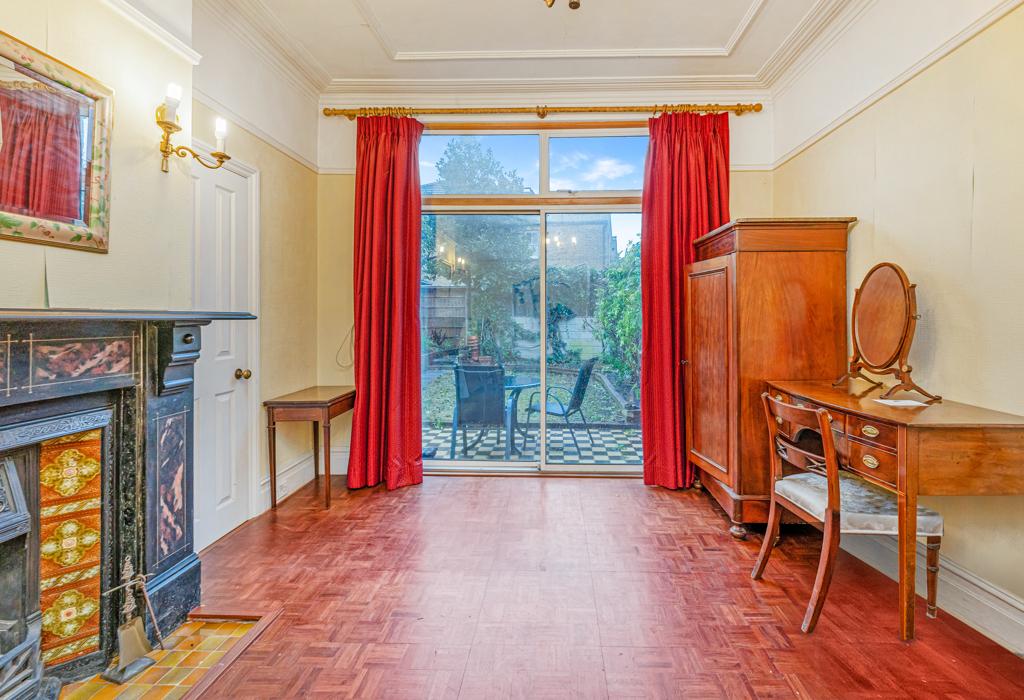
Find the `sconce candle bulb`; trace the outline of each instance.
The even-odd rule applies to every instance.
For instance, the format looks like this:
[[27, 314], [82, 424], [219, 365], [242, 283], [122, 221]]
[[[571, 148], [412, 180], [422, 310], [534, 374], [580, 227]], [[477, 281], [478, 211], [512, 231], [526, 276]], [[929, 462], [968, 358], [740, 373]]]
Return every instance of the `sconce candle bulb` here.
[[227, 130], [227, 123], [225, 119], [221, 117], [217, 117], [215, 121], [216, 152], [221, 153], [225, 153], [225, 142]]
[[209, 161], [187, 146], [174, 146], [171, 142], [172, 135], [182, 130], [177, 112], [182, 96], [182, 89], [180, 85], [172, 83], [167, 86], [167, 94], [164, 102], [156, 109], [156, 122], [163, 132], [159, 148], [162, 156], [161, 172], [169, 172], [169, 158], [174, 155], [184, 158], [190, 155], [203, 166], [210, 169], [220, 168], [231, 157], [224, 152], [227, 123], [223, 118], [217, 118], [215, 123], [216, 149], [209, 155], [215, 160]]
[[180, 105], [183, 92], [182, 87], [175, 83], [168, 83], [166, 90], [166, 95], [164, 105], [164, 119], [167, 121], [177, 123], [178, 119], [177, 110]]

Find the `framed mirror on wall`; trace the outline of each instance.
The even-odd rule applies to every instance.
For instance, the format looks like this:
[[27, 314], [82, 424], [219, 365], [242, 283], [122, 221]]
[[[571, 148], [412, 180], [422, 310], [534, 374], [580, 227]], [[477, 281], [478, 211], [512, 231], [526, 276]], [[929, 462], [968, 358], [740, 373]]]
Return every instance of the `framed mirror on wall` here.
[[107, 253], [109, 245], [109, 178], [113, 91], [105, 85], [50, 56], [0, 31], [0, 238]]

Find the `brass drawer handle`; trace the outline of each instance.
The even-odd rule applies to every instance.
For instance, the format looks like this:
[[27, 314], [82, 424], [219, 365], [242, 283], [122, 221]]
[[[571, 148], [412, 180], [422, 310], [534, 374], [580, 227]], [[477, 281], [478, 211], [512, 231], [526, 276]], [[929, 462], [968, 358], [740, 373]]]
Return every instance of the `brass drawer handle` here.
[[776, 394], [774, 398], [776, 401], [780, 402], [784, 402], [784, 399], [782, 395], [780, 394]]
[[775, 419], [777, 423], [777, 424], [782, 425], [783, 423], [784, 422], [782, 417], [780, 416], [776, 416]]
[[864, 455], [862, 459], [863, 465], [871, 469], [877, 469], [879, 466], [879, 460], [875, 457], [871, 455]]
[[861, 429], [862, 434], [866, 436], [874, 438], [879, 436], [880, 432], [879, 429], [874, 426], [870, 425], [864, 425]]

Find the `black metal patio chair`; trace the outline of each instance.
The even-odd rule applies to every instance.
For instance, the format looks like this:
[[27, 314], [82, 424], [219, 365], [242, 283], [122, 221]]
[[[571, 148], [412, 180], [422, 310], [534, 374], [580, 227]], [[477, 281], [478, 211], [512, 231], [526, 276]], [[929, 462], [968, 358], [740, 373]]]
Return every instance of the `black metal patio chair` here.
[[[545, 406], [541, 408], [539, 400], [540, 392], [533, 392], [530, 397], [526, 411], [526, 425], [523, 446], [524, 452], [529, 438], [530, 421], [533, 414], [539, 414], [543, 409], [548, 416], [562, 417], [569, 430], [578, 455], [582, 456], [572, 423], [569, 420], [571, 416], [578, 414], [588, 434], [592, 445], [594, 440], [590, 427], [582, 410], [583, 401], [598, 357], [594, 357], [585, 361], [580, 367], [572, 390], [565, 387], [555, 386], [547, 387]], [[555, 392], [564, 392], [568, 397], [568, 401], [564, 404]]]
[[[450, 447], [450, 458], [455, 459], [457, 432], [462, 431], [462, 455], [468, 458], [470, 449], [475, 448], [492, 429], [498, 430], [498, 444], [500, 444], [506, 420], [505, 381], [505, 371], [501, 365], [493, 366], [454, 365], [455, 396]], [[475, 429], [479, 431], [471, 443], [468, 438], [467, 429]]]

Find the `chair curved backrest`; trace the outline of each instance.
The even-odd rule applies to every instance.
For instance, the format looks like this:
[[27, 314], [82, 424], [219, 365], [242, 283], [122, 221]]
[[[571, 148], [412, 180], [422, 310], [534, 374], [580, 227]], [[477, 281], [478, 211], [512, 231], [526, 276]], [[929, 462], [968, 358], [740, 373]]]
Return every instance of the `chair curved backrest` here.
[[569, 403], [566, 409], [567, 413], [572, 413], [581, 408], [591, 377], [594, 367], [599, 357], [594, 357], [585, 361], [581, 366], [578, 372]]
[[783, 476], [783, 462], [803, 471], [814, 472], [826, 477], [828, 486], [828, 509], [838, 514], [840, 506], [839, 460], [831, 427], [832, 418], [825, 408], [814, 409], [790, 404], [770, 396], [766, 391], [762, 396], [769, 433], [769, 444], [772, 467], [772, 483]]
[[504, 424], [504, 368], [500, 366], [470, 366], [457, 365], [453, 367], [455, 384], [455, 412], [454, 419], [456, 427], [467, 426], [500, 426]]

